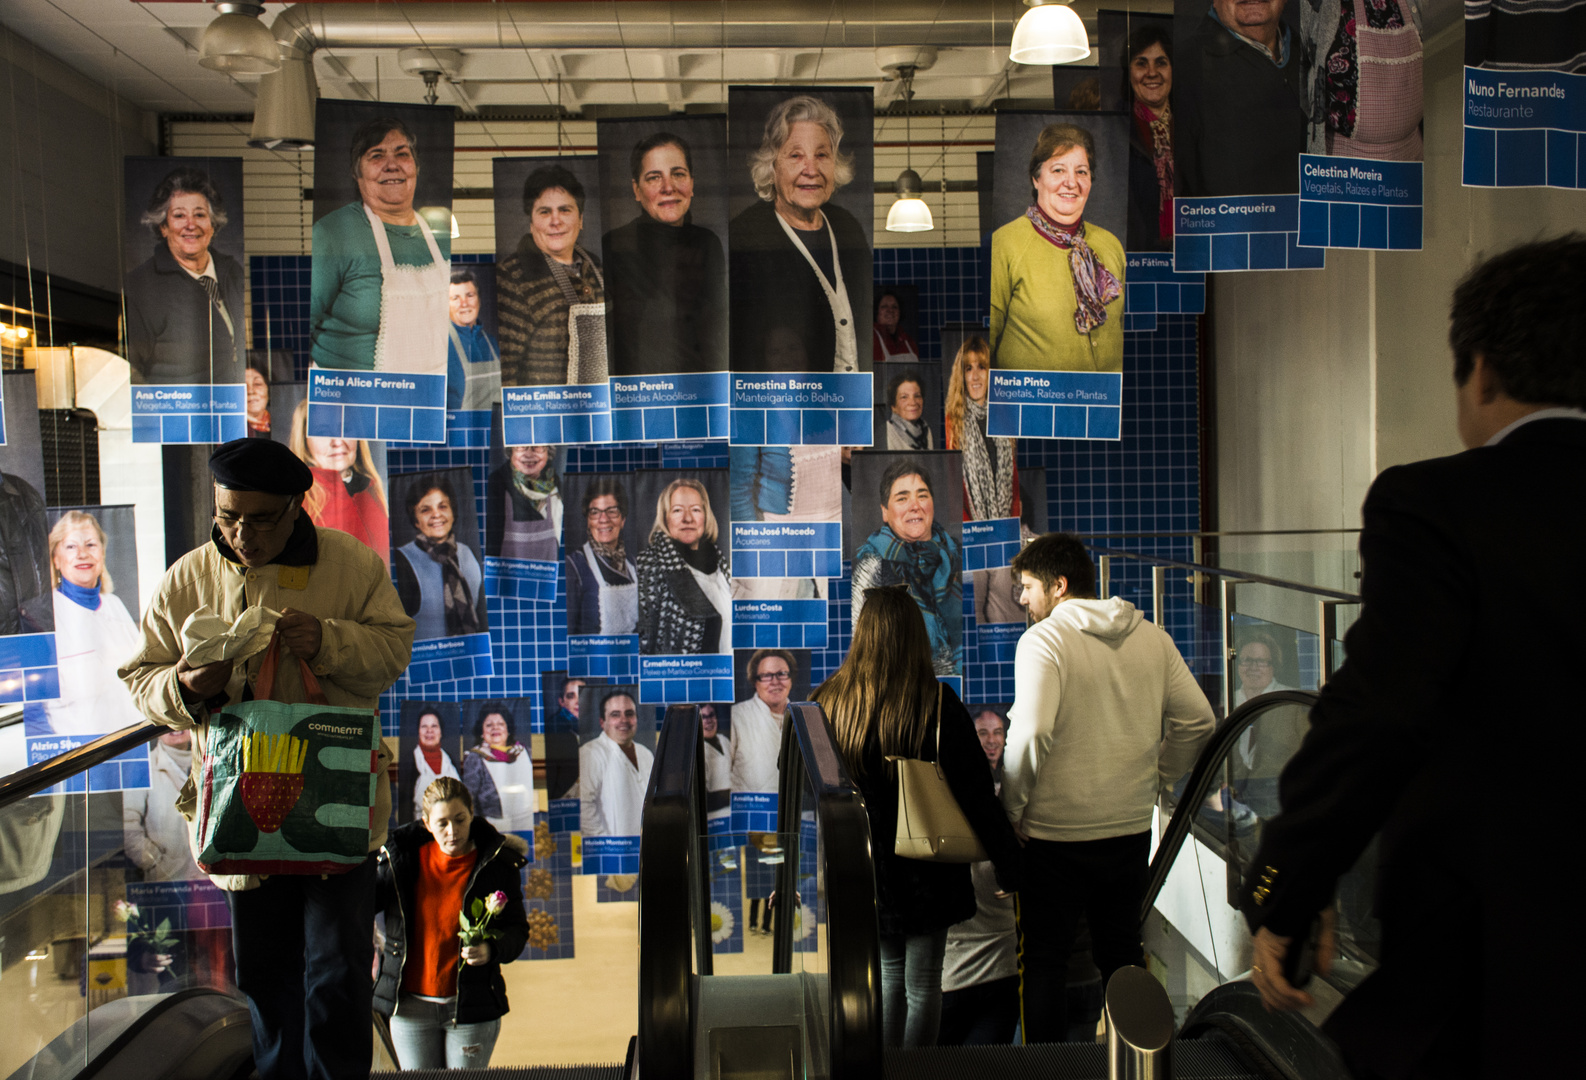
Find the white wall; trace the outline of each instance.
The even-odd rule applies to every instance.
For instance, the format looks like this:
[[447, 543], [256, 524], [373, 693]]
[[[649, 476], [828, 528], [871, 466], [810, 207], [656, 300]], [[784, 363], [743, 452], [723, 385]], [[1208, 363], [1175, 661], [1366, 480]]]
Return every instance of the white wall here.
[[157, 121], [4, 27], [0, 27], [0, 142], [7, 159], [0, 169], [0, 257], [106, 290], [120, 292], [121, 159], [124, 155], [157, 153]]
[[1545, 189], [1468, 189], [1461, 187], [1463, 27], [1457, 25], [1429, 40], [1425, 73], [1425, 250], [1377, 253], [1329, 251], [1324, 271], [1213, 275], [1218, 527], [1225, 529], [1358, 528], [1360, 503], [1375, 473], [1391, 465], [1456, 452], [1451, 355], [1446, 342], [1449, 297], [1457, 280], [1480, 259], [1513, 244], [1586, 226], [1586, 193]]

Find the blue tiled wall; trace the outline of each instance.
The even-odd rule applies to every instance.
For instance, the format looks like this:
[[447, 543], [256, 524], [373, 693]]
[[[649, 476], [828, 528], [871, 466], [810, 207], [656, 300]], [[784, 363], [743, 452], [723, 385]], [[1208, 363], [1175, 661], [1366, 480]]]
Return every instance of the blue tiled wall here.
[[[1048, 527], [1085, 533], [1185, 531], [1200, 527], [1195, 322], [1194, 316], [1159, 316], [1156, 331], [1126, 336], [1122, 440], [1110, 443], [1024, 441], [1018, 451], [1020, 469], [1046, 468]], [[444, 684], [397, 684], [384, 701], [387, 732], [395, 734], [396, 701], [411, 697], [443, 701], [515, 696], [540, 701], [539, 672], [565, 668], [567, 659], [562, 587], [553, 606], [493, 597], [488, 606], [496, 674]], [[920, 292], [920, 345], [925, 358], [939, 357], [940, 329], [945, 323], [982, 321], [988, 304], [982, 248], [892, 248], [874, 252], [877, 284], [914, 284]], [[273, 256], [251, 259], [255, 347], [264, 347], [263, 330], [268, 317], [272, 347], [292, 349], [302, 377], [308, 362], [309, 257]], [[476, 507], [483, 514], [489, 433], [479, 428], [463, 433], [458, 446], [388, 449], [388, 468], [392, 474], [466, 465], [474, 470]], [[620, 470], [664, 467], [659, 447], [618, 445], [571, 449], [568, 471]], [[812, 682], [817, 683], [837, 668], [850, 642], [849, 582], [840, 580], [830, 589], [830, 647], [812, 654]], [[1188, 584], [1171, 580], [1174, 616], [1168, 627], [1194, 666], [1214, 664], [1189, 604]], [[1011, 665], [966, 663], [965, 698], [974, 702], [1007, 700], [1011, 690]], [[1113, 570], [1114, 593], [1149, 609], [1150, 571], [1126, 562]], [[1128, 541], [1129, 549], [1188, 560], [1192, 545], [1186, 540]], [[972, 587], [966, 580], [966, 643], [972, 640]], [[724, 447], [714, 460], [708, 448], [700, 465], [725, 466]], [[457, 261], [488, 262], [490, 256], [459, 256]]]

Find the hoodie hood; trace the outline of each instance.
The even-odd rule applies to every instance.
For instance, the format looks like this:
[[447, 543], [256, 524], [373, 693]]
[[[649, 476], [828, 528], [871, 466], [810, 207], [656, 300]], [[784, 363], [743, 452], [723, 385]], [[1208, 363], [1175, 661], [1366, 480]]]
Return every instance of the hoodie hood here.
[[1113, 644], [1119, 643], [1137, 628], [1143, 620], [1143, 614], [1128, 601], [1115, 597], [1103, 600], [1091, 599], [1070, 599], [1059, 604], [1050, 617], [1059, 618], [1086, 633]]

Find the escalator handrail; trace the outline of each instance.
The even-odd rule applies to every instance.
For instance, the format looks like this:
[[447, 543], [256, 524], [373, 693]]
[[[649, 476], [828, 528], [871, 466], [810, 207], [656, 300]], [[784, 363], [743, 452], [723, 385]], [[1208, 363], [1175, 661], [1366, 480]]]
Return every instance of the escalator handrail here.
[[108, 734], [60, 755], [27, 767], [0, 779], [0, 810], [113, 759], [170, 731], [169, 727], [145, 722]]
[[[695, 842], [703, 840], [703, 765], [700, 726], [695, 705], [670, 705], [657, 744], [641, 822], [639, 890], [639, 994], [637, 1056], [646, 1077], [684, 1078], [693, 1076], [694, 1042], [695, 959], [700, 974], [711, 974], [708, 886], [694, 879], [707, 870]], [[696, 910], [702, 898], [704, 911]]]
[[1213, 784], [1220, 781], [1222, 763], [1237, 741], [1262, 715], [1275, 708], [1297, 705], [1310, 709], [1317, 703], [1318, 695], [1310, 691], [1284, 690], [1259, 695], [1248, 700], [1233, 711], [1214, 732], [1199, 756], [1151, 863], [1148, 887], [1140, 914], [1142, 925], [1149, 915], [1197, 815]]
[[[882, 1063], [879, 932], [872, 846], [868, 817], [861, 795], [849, 777], [821, 707], [808, 701], [789, 705], [790, 724], [784, 726], [778, 830], [797, 843], [802, 831], [797, 796], [807, 773], [816, 795], [815, 812], [822, 844], [820, 874], [825, 893], [830, 1069], [832, 1079], [880, 1076]], [[792, 917], [776, 918], [773, 969], [785, 972], [791, 968]], [[796, 865], [785, 859], [777, 888], [782, 895], [796, 895]]]

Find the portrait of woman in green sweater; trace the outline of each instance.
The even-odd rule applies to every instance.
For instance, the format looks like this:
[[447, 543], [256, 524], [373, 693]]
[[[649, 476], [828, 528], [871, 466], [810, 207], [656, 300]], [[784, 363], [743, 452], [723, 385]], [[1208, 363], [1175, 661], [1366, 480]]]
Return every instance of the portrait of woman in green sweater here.
[[360, 198], [325, 215], [314, 224], [311, 279], [311, 359], [317, 368], [445, 375], [448, 355], [450, 263], [450, 235], [436, 230], [413, 208], [419, 170], [417, 137], [404, 120], [390, 115], [366, 122], [353, 135], [348, 159]]
[[993, 234], [990, 332], [993, 368], [1115, 372], [1122, 371], [1125, 255], [1121, 242], [1110, 232], [1083, 220], [1094, 177], [1096, 150], [1091, 132], [1070, 124], [1050, 124], [1042, 130], [1031, 153], [1029, 171], [1035, 199], [1025, 214], [1001, 227]]

